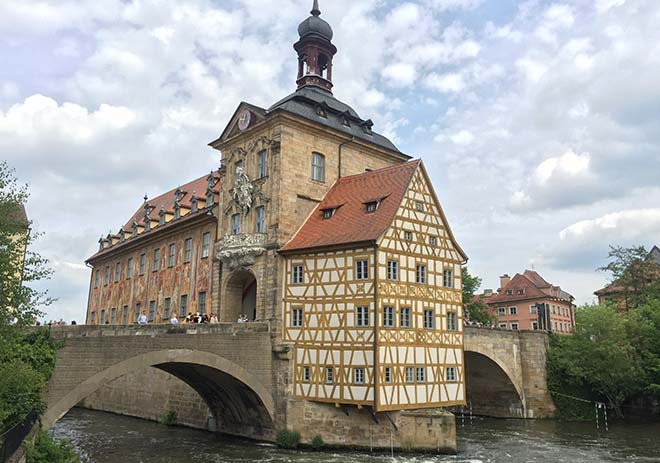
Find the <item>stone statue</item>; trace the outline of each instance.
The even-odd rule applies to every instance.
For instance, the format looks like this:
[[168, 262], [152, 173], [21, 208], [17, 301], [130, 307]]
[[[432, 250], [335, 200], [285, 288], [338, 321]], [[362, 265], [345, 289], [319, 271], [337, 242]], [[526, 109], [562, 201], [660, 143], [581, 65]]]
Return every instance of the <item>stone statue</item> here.
[[251, 208], [253, 201], [254, 187], [248, 177], [244, 172], [243, 166], [239, 166], [236, 170], [236, 174], [235, 185], [233, 191], [233, 198], [241, 210], [243, 214], [247, 214]]

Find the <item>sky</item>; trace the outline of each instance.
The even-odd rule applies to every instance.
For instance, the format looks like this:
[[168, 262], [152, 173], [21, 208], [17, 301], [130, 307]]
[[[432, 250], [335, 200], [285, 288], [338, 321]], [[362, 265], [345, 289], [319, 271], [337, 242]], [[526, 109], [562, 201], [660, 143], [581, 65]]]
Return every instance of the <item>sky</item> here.
[[[532, 269], [574, 295], [578, 304], [593, 302], [593, 291], [607, 283], [608, 275], [594, 270], [607, 262], [608, 245], [660, 244], [660, 2], [653, 0], [516, 1], [512, 0], [320, 0], [321, 16], [333, 26], [338, 53], [334, 61], [335, 96], [375, 122], [374, 130], [391, 138], [401, 151], [424, 161], [455, 236], [469, 257], [468, 270], [483, 278], [482, 289], [499, 287], [499, 275]], [[241, 100], [266, 107], [295, 90], [297, 25], [308, 16], [313, 0], [0, 0], [0, 155], [31, 188], [27, 210], [35, 230], [44, 233], [33, 248], [49, 259], [55, 276], [41, 286], [58, 299], [48, 310], [47, 319], [84, 320], [90, 273], [83, 261], [97, 250], [99, 237], [119, 228], [141, 204], [145, 193], [151, 197], [219, 168], [220, 156], [206, 144], [218, 137]]]

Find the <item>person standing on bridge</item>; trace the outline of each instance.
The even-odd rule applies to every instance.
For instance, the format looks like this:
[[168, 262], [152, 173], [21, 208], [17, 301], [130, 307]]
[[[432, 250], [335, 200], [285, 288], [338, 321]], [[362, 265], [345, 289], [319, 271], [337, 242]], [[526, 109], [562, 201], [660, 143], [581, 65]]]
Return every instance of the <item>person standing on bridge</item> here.
[[148, 324], [148, 319], [146, 313], [146, 311], [142, 311], [138, 319], [138, 324], [140, 325], [144, 325]]

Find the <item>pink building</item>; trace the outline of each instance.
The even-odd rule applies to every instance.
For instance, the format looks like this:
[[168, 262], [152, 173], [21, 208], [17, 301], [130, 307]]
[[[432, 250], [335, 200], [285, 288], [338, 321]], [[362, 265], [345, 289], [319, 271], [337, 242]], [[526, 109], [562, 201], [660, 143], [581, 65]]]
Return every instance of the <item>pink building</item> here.
[[500, 288], [496, 293], [488, 289], [480, 297], [489, 307], [491, 314], [497, 317], [497, 327], [516, 330], [544, 330], [566, 334], [572, 332], [575, 320], [575, 308], [573, 304], [573, 296], [545, 280], [536, 271], [526, 270], [523, 274], [517, 274], [512, 278], [506, 274], [500, 277]]

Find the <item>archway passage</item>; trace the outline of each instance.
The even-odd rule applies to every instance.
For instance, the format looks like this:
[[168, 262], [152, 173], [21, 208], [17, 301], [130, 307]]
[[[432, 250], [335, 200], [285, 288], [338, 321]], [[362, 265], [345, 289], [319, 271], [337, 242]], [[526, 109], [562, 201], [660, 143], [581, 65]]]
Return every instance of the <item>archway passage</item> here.
[[241, 315], [245, 315], [251, 322], [257, 319], [257, 312], [256, 308], [257, 302], [257, 282], [255, 277], [250, 271], [244, 270], [237, 270], [230, 275], [225, 286], [225, 302], [220, 312], [220, 318], [222, 322], [236, 322]]
[[495, 361], [480, 353], [465, 351], [466, 392], [467, 400], [472, 406], [472, 413], [476, 415], [495, 417], [515, 417], [524, 418], [524, 407], [519, 393], [507, 374]]
[[[214, 417], [217, 431], [256, 439], [273, 440], [275, 435], [274, 414], [274, 400], [271, 394], [258, 379], [238, 365], [220, 356], [206, 352], [187, 350], [165, 350], [139, 355], [116, 364], [88, 378], [64, 396], [48, 404], [48, 408], [42, 419], [43, 425], [47, 428], [51, 426], [77, 404], [110, 382], [127, 374], [153, 367], [173, 375], [191, 386], [205, 401]], [[54, 376], [58, 375], [57, 368]]]

